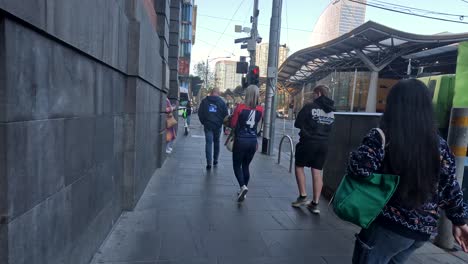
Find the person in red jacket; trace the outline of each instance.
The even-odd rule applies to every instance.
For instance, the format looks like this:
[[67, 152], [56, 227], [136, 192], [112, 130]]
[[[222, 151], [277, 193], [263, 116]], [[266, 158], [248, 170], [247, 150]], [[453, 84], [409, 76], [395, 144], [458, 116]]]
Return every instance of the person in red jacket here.
[[246, 93], [244, 103], [237, 106], [231, 119], [231, 126], [235, 134], [234, 138], [233, 155], [233, 166], [234, 172], [240, 187], [240, 190], [238, 194], [238, 202], [242, 202], [245, 198], [248, 188], [247, 188], [250, 178], [249, 166], [254, 156], [258, 146], [257, 137], [257, 127], [263, 115], [263, 108], [258, 105], [259, 89], [256, 85], [251, 85], [246, 88]]

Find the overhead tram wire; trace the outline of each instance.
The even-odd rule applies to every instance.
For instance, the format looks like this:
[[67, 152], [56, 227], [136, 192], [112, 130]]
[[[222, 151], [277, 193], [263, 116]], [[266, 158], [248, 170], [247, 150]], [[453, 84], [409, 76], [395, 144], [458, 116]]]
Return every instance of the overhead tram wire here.
[[410, 11], [410, 12], [415, 11], [423, 12], [427, 14], [435, 14], [440, 15], [457, 17], [464, 16], [466, 15], [462, 15], [456, 14], [446, 13], [430, 10], [423, 9], [407, 6], [397, 4], [389, 3], [384, 1], [378, 0], [370, 0], [376, 2], [378, 2], [377, 3], [398, 8], [402, 8], [402, 9]]
[[230, 20], [229, 18], [229, 22], [226, 26], [222, 34], [218, 39], [215, 45], [215, 47], [212, 48], [208, 54], [208, 56], [210, 56], [212, 52], [217, 46], [219, 43], [219, 42], [224, 35], [226, 31], [230, 25], [232, 21], [233, 21], [235, 16], [245, 1], [246, 0], [242, 0], [241, 2], [232, 16]]
[[248, 13], [247, 11], [245, 19], [242, 22], [242, 26], [244, 27], [247, 22], [248, 21], [249, 21], [250, 24], [250, 20], [248, 20], [251, 16], [250, 14], [251, 14], [253, 10], [253, 6], [251, 4], [249, 7]]
[[463, 20], [465, 16], [463, 15], [459, 16], [460, 20], [455, 20], [440, 18], [425, 15], [408, 12], [401, 11], [375, 4], [368, 3], [364, 3], [356, 0], [347, 0], [349, 1], [357, 3], [363, 5], [369, 6], [380, 9], [393, 12], [409, 15], [419, 17], [425, 18], [442, 21], [449, 22], [451, 22], [463, 24], [468, 24], [468, 22], [461, 21]]
[[215, 44], [202, 40], [204, 39], [197, 38], [197, 41], [203, 42], [204, 43], [221, 51], [221, 50], [228, 53], [232, 53], [232, 51], [228, 51], [228, 50], [216, 47]]
[[[215, 16], [200, 14], [196, 15], [198, 16], [209, 17], [214, 19], [225, 20], [229, 20], [231, 19], [220, 17]], [[312, 32], [312, 30], [301, 29], [297, 28], [288, 28], [291, 30], [307, 32]], [[259, 23], [258, 24], [258, 25], [265, 26], [270, 26], [269, 24]], [[238, 20], [234, 19], [231, 21], [243, 22], [242, 20]], [[281, 27], [282, 29], [286, 29], [286, 27]]]
[[[210, 31], [215, 33], [220, 34], [222, 35], [223, 33], [219, 31], [214, 30], [209, 28], [197, 25], [197, 29], [198, 28]], [[236, 36], [228, 34], [223, 34], [229, 37], [236, 38]]]

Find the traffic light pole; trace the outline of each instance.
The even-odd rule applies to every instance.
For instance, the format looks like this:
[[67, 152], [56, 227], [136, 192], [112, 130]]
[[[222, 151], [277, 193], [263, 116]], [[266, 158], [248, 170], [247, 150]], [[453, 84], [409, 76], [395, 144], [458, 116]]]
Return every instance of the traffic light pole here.
[[272, 15], [270, 25], [269, 45], [267, 79], [267, 89], [265, 97], [265, 120], [262, 145], [262, 153], [269, 155], [274, 154], [274, 144], [275, 130], [274, 126], [276, 117], [275, 113], [276, 105], [275, 95], [277, 79], [278, 59], [279, 46], [280, 36], [281, 20], [282, 0], [273, 0]]
[[252, 28], [250, 34], [251, 39], [250, 40], [248, 45], [248, 49], [250, 56], [250, 65], [249, 70], [252, 70], [253, 68], [256, 64], [256, 45], [258, 34], [257, 26], [258, 24], [258, 17], [259, 13], [258, 6], [258, 0], [254, 0], [253, 14], [252, 19]]

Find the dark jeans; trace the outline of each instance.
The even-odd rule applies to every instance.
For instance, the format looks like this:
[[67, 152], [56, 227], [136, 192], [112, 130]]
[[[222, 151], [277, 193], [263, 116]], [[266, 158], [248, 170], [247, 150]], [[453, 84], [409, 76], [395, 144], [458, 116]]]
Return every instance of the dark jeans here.
[[244, 185], [248, 185], [250, 177], [249, 166], [255, 154], [257, 146], [257, 142], [256, 138], [252, 139], [244, 140], [240, 139], [236, 139], [234, 143], [233, 150], [233, 165], [234, 173], [241, 188]]
[[367, 229], [362, 229], [360, 233], [356, 235], [356, 239], [352, 262], [354, 264], [388, 264], [386, 263], [396, 264], [405, 263], [413, 252], [420, 247], [424, 245], [425, 241], [419, 241], [405, 237], [382, 227], [377, 224], [373, 224]]
[[[221, 128], [216, 129], [212, 129], [204, 128], [205, 138], [206, 143], [205, 148], [206, 158], [208, 166], [209, 165], [211, 165], [213, 160], [217, 163], [219, 155], [220, 149], [220, 142]], [[214, 156], [213, 153], [213, 144], [214, 146]]]

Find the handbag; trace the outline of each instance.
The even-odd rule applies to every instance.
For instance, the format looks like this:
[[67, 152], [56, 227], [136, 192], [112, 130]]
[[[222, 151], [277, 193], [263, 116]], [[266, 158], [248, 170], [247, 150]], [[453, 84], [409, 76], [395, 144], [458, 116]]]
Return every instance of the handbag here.
[[233, 152], [234, 143], [235, 135], [234, 130], [232, 130], [230, 134], [228, 136], [225, 142], [225, 145], [228, 151]]
[[232, 115], [230, 115], [226, 116], [223, 120], [223, 125], [226, 127], [230, 128], [231, 125], [230, 125], [232, 117]]
[[226, 140], [224, 145], [225, 145], [228, 151], [233, 152], [234, 143], [235, 135], [235, 129], [233, 128], [231, 128], [231, 123], [232, 115], [229, 115], [224, 118], [223, 123], [224, 126], [230, 128], [231, 130]]
[[170, 128], [176, 125], [177, 125], [177, 121], [172, 114], [169, 114], [166, 120], [166, 128]]
[[[332, 199], [333, 209], [336, 215], [343, 220], [350, 222], [364, 228], [368, 228], [381, 212], [383, 208], [393, 195], [397, 188], [399, 181], [399, 176], [395, 175], [374, 173], [369, 177], [363, 177], [359, 178], [348, 175], [344, 176]], [[385, 135], [380, 128], [376, 128], [383, 140], [382, 148], [385, 148]]]
[[167, 132], [166, 135], [166, 142], [171, 142], [174, 138], [174, 134], [170, 132]]

